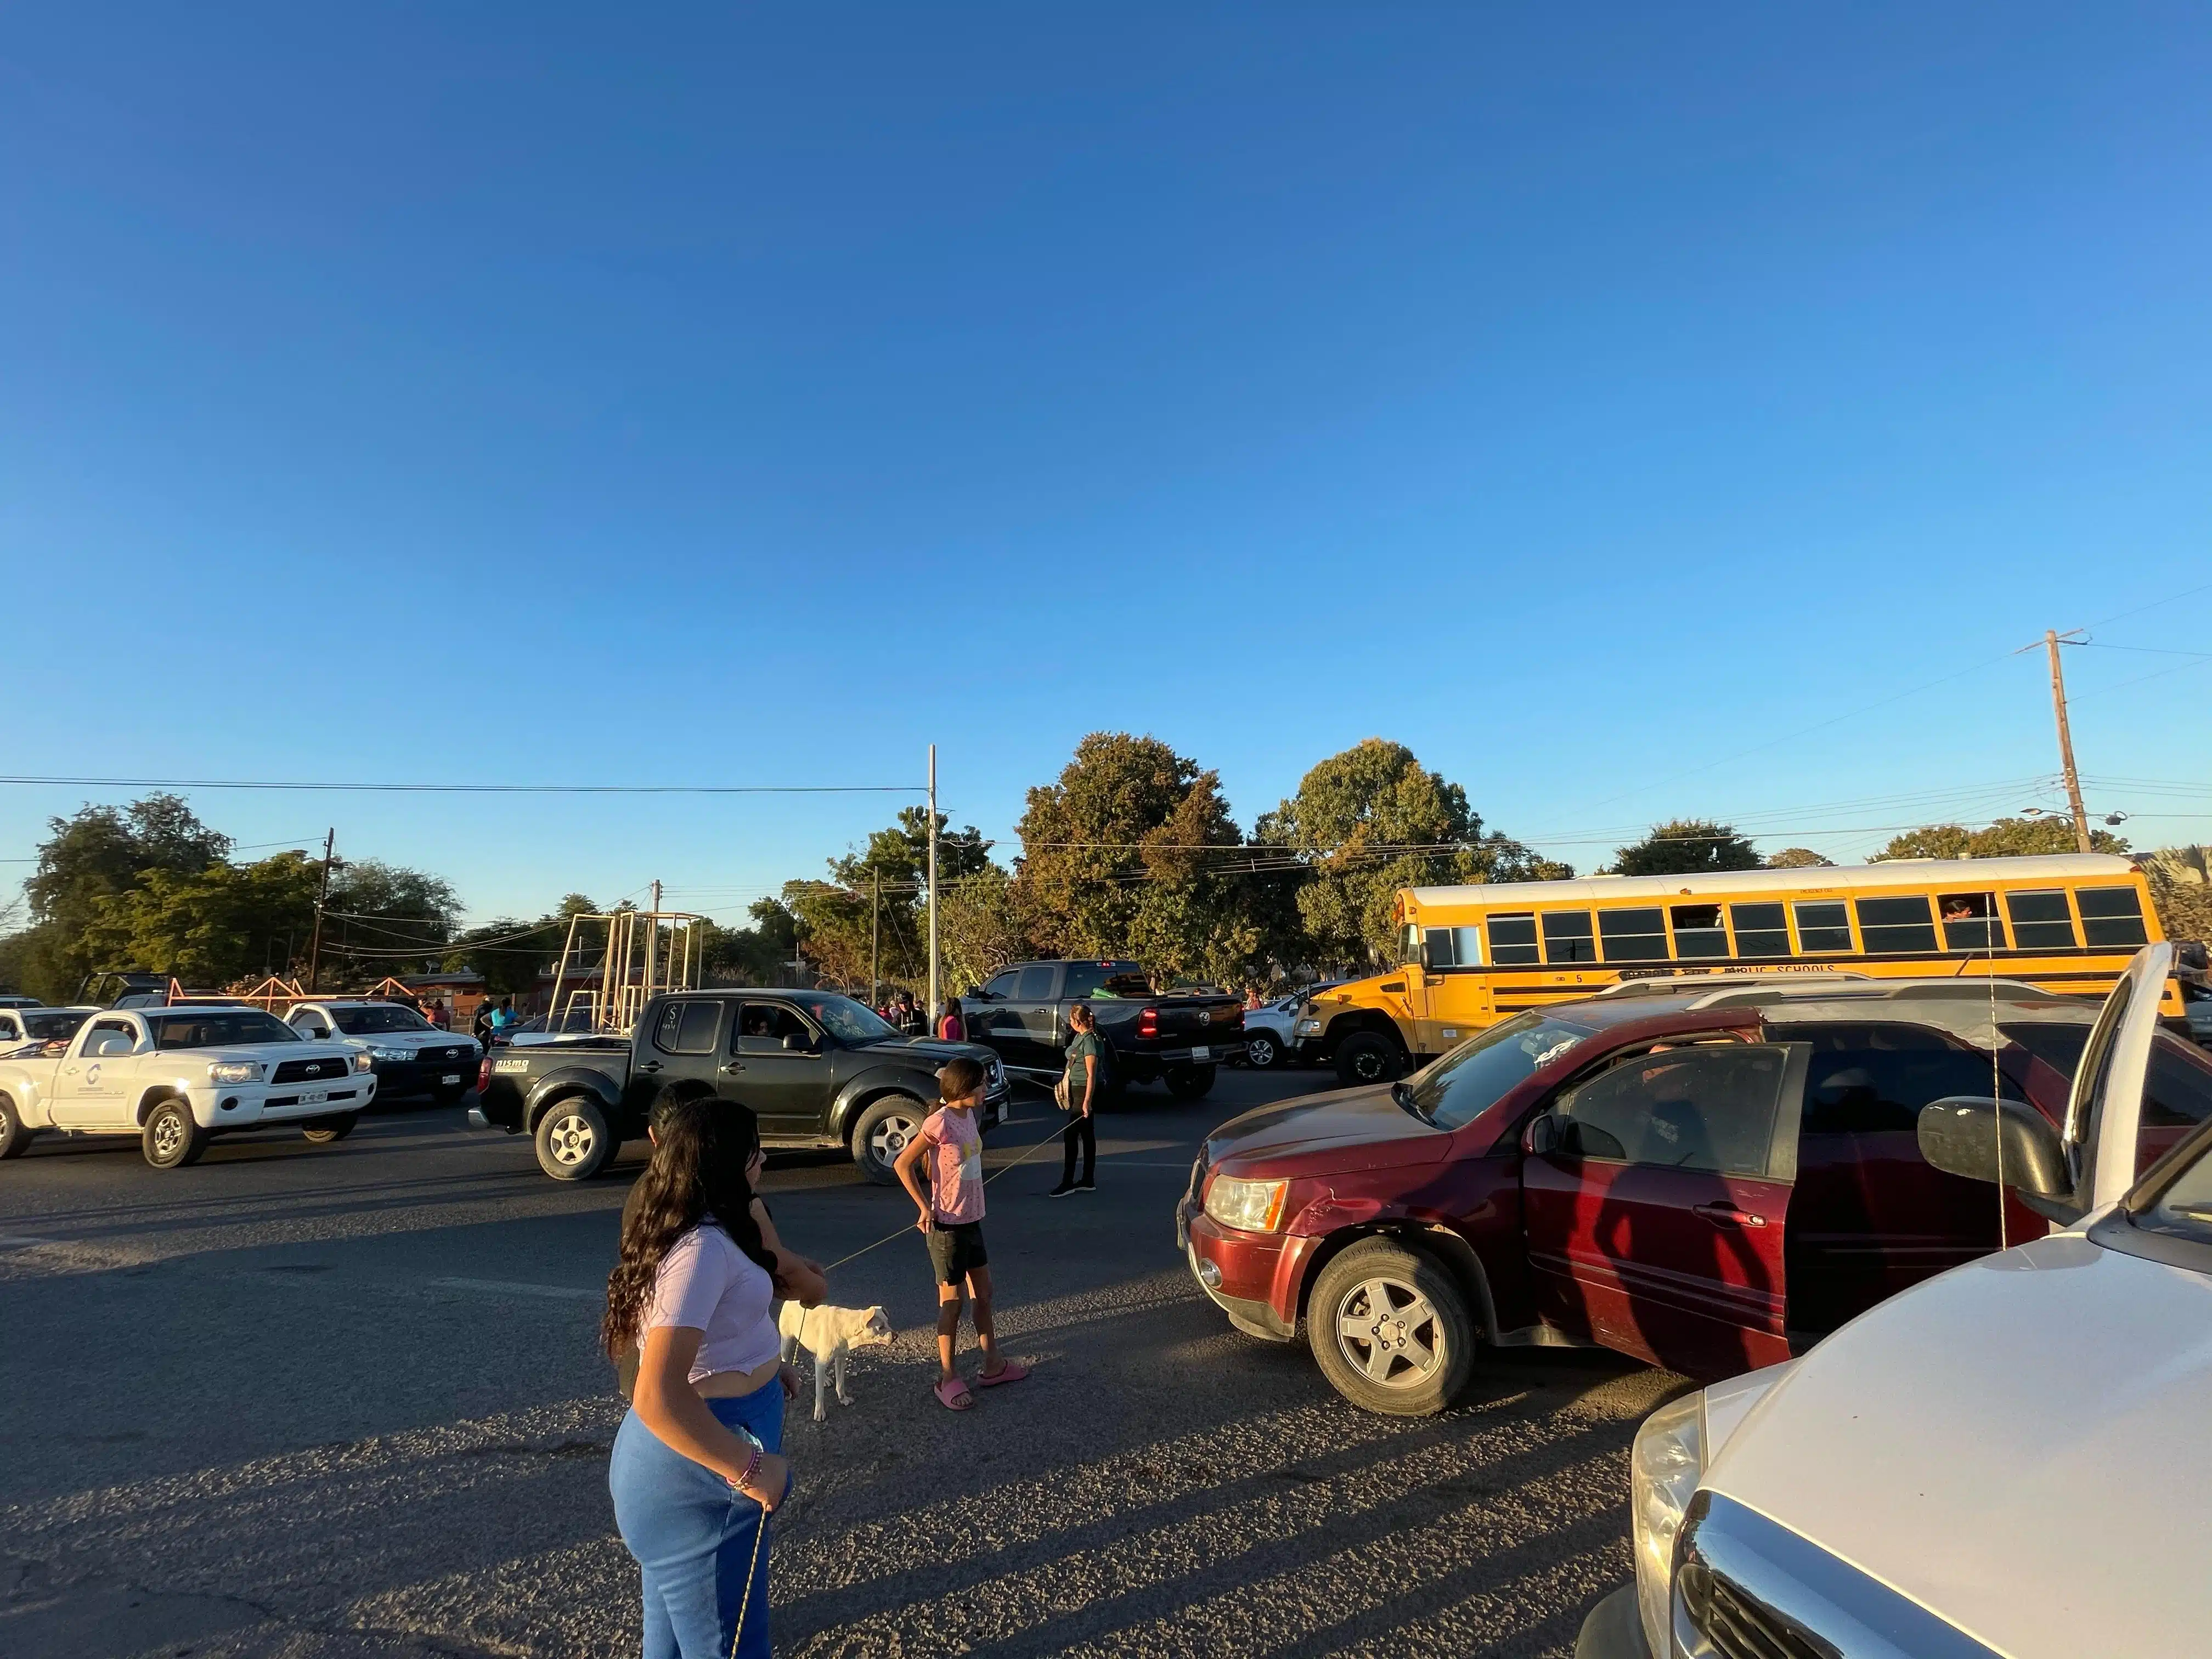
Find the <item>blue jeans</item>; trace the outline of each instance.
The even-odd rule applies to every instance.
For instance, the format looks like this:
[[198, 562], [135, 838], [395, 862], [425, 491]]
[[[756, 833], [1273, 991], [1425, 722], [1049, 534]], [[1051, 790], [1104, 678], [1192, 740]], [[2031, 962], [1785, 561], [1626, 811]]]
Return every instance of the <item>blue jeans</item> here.
[[[762, 1506], [730, 1486], [720, 1475], [672, 1449], [632, 1412], [626, 1414], [615, 1440], [608, 1477], [619, 1534], [643, 1574], [643, 1659], [769, 1659], [769, 1550]], [[780, 1452], [784, 1407], [783, 1389], [775, 1379], [741, 1398], [710, 1398], [704, 1402], [725, 1427], [750, 1430], [770, 1452]]]

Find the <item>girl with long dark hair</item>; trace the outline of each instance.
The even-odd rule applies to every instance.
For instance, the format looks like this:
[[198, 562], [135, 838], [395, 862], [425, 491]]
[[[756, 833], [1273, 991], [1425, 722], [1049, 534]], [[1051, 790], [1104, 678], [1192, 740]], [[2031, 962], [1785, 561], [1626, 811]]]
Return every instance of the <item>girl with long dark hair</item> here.
[[623, 1227], [618, 1264], [610, 1277], [601, 1340], [611, 1357], [639, 1352], [634, 1399], [615, 1440], [609, 1476], [619, 1533], [643, 1573], [643, 1659], [769, 1659], [767, 1522], [788, 1491], [791, 1469], [779, 1451], [787, 1389], [780, 1384], [781, 1340], [774, 1313], [778, 1275], [805, 1275], [807, 1265], [780, 1254], [762, 1237], [751, 1181], [760, 1146], [752, 1110], [719, 1098], [670, 1106], [655, 1118], [653, 1153], [641, 1182], [641, 1199]]

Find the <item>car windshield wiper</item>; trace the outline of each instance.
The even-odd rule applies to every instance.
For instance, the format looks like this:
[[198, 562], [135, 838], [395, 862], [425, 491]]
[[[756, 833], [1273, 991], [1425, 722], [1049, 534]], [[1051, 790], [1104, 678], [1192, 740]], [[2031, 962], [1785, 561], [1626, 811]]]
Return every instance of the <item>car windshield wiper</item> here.
[[1395, 1103], [1424, 1122], [1433, 1123], [1433, 1120], [1420, 1106], [1413, 1093], [1402, 1079], [1392, 1083], [1390, 1086], [1391, 1097]]

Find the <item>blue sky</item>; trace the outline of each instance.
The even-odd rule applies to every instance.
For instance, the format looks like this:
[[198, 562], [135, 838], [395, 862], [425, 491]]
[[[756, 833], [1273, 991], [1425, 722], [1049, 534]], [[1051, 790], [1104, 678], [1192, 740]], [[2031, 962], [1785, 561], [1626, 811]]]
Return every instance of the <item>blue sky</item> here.
[[[1486, 822], [1588, 868], [1656, 817], [1710, 813], [1848, 859], [1907, 823], [2057, 802], [2041, 657], [2006, 655], [2048, 628], [2101, 624], [2068, 662], [2093, 808], [2130, 811], [2140, 844], [2212, 837], [2204, 659], [2211, 579], [2211, 17], [2197, 7], [993, 7], [185, 9], [81, 4], [14, 10], [0, 41], [0, 566], [16, 599], [6, 653], [10, 774], [489, 782], [917, 784], [934, 739], [948, 810], [1001, 837], [1088, 730], [1148, 730], [1214, 768], [1247, 823], [1324, 755], [1379, 733], [1465, 784]], [[198, 791], [202, 813], [247, 844], [319, 837], [447, 875], [478, 917], [668, 882], [672, 898], [726, 915], [866, 835], [893, 798], [315, 797]], [[0, 785], [0, 858], [27, 857], [51, 814], [131, 792]]]

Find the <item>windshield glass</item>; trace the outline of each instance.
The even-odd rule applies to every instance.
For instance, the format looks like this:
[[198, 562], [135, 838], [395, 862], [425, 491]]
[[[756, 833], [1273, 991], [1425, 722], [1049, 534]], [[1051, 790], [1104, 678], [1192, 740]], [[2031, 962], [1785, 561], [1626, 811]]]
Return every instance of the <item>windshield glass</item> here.
[[1447, 1130], [1461, 1127], [1540, 1066], [1590, 1036], [1592, 1029], [1533, 1011], [1496, 1024], [1424, 1069], [1405, 1085], [1401, 1097], [1419, 1115]]
[[808, 995], [792, 999], [838, 1041], [849, 1044], [863, 1044], [900, 1036], [901, 1033], [874, 1013], [852, 1000], [840, 995]]
[[167, 1016], [149, 1015], [147, 1022], [158, 1050], [173, 1050], [300, 1042], [299, 1034], [272, 1015], [257, 1011], [220, 1011]]
[[2133, 1217], [2136, 1226], [2191, 1239], [2200, 1243], [2212, 1243], [2212, 1142], [2169, 1182], [2155, 1202]]
[[422, 1018], [411, 1010], [395, 1005], [382, 1005], [371, 1006], [340, 1007], [332, 1011], [339, 1029], [349, 1036], [434, 1029]]
[[38, 1012], [25, 1010], [20, 1015], [27, 1037], [38, 1040], [51, 1041], [70, 1037], [89, 1016], [88, 1012], [67, 1011]]

